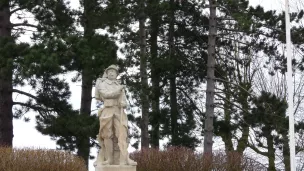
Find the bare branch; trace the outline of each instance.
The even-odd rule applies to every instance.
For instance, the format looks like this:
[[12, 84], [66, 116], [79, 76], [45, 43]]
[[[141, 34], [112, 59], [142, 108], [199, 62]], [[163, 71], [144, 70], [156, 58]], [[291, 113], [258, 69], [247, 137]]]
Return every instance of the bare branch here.
[[37, 98], [37, 97], [31, 94], [17, 89], [13, 89], [12, 92], [13, 92], [27, 96], [36, 100]]
[[236, 29], [232, 29], [221, 27], [217, 27], [217, 28], [228, 31], [234, 32], [238, 32], [239, 34], [239, 32], [246, 33], [253, 33], [251, 32], [247, 32], [242, 30]]
[[235, 19], [231, 18], [217, 17], [218, 20], [222, 20], [231, 21], [235, 21]]
[[239, 85], [232, 82], [230, 82], [226, 80], [218, 78], [215, 78], [215, 80], [216, 80], [229, 83], [234, 85], [238, 87], [249, 94], [253, 97], [255, 97], [257, 96], [248, 91], [243, 87]]
[[192, 106], [193, 104], [195, 108], [202, 114], [204, 113], [197, 107], [195, 103], [191, 98], [192, 97], [188, 97], [190, 96], [180, 87], [177, 87], [177, 89], [181, 91], [190, 101], [192, 104]]
[[12, 23], [11, 26], [14, 27], [20, 27], [24, 26], [25, 27], [29, 27], [38, 28], [38, 26], [36, 25], [31, 24], [24, 22], [22, 23]]
[[13, 102], [13, 105], [18, 105], [26, 107], [35, 110], [33, 111], [37, 111], [40, 115], [42, 117], [45, 119], [46, 119], [46, 116], [45, 116], [48, 112], [52, 112], [52, 110], [49, 110], [44, 108], [40, 106], [34, 105], [29, 104], [20, 102]]
[[30, 108], [37, 111], [45, 111], [45, 112], [49, 111], [49, 112], [52, 110], [43, 109], [45, 108], [36, 105], [32, 105], [27, 103], [19, 102], [13, 102], [13, 105], [18, 105]]
[[21, 8], [17, 8], [10, 11], [10, 14], [12, 14], [18, 11], [25, 9], [24, 7], [19, 7]]
[[249, 143], [248, 144], [249, 149], [250, 148], [257, 153], [263, 155], [263, 156], [267, 156], [268, 154], [268, 152], [263, 152], [261, 151], [253, 145]]

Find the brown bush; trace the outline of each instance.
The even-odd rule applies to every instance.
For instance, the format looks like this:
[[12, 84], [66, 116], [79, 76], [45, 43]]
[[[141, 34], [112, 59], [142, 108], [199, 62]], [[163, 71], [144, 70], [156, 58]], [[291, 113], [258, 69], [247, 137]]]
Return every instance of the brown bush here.
[[74, 155], [69, 153], [56, 150], [34, 149], [16, 149], [1, 147], [0, 150], [0, 171], [87, 171], [84, 161], [78, 157]]
[[138, 162], [137, 171], [212, 171], [253, 171], [260, 170], [258, 171], [268, 170], [263, 166], [257, 162], [249, 158], [236, 153], [230, 153], [226, 154], [223, 152], [218, 152], [214, 154], [212, 158], [209, 156], [204, 156], [201, 154], [196, 153], [189, 149], [185, 148], [178, 147], [174, 147], [168, 149], [164, 151], [159, 151], [155, 149], [143, 149], [142, 151], [138, 152], [132, 154], [132, 158]]

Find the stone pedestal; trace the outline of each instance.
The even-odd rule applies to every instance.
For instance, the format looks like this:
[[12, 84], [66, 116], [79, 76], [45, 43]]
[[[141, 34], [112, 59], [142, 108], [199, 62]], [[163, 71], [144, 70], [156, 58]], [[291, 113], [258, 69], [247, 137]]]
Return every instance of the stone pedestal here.
[[128, 165], [124, 166], [116, 165], [102, 165], [100, 166], [96, 166], [95, 171], [136, 171], [136, 166], [132, 166]]

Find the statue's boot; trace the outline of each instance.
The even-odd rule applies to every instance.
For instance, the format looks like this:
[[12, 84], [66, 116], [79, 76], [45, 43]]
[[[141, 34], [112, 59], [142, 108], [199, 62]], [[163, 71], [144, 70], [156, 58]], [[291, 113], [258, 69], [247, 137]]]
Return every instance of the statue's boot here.
[[125, 151], [120, 153], [121, 155], [120, 161], [120, 165], [129, 165], [136, 166], [137, 164], [138, 163], [129, 158], [127, 150], [125, 150]]
[[128, 165], [128, 156], [127, 145], [126, 141], [121, 141], [124, 140], [124, 137], [119, 137], [118, 142], [119, 140], [118, 144], [120, 151], [120, 165]]
[[120, 150], [120, 165], [128, 165], [127, 150]]
[[126, 150], [121, 150], [120, 153], [120, 165], [129, 165], [136, 166], [137, 164], [138, 163], [129, 158], [128, 151]]
[[97, 139], [99, 143], [100, 148], [101, 147], [98, 152], [98, 155], [96, 160], [93, 164], [95, 167], [99, 165], [103, 165], [104, 160], [105, 162], [105, 156], [106, 158], [105, 153], [105, 146], [103, 140], [99, 137], [101, 136], [97, 135]]
[[113, 159], [113, 143], [112, 139], [104, 139], [104, 143], [106, 152], [106, 158], [107, 160], [103, 162], [103, 165], [112, 165], [114, 160]]
[[100, 149], [99, 150], [98, 155], [96, 161], [93, 163], [94, 167], [98, 166], [99, 165], [103, 165], [105, 161], [104, 147]]

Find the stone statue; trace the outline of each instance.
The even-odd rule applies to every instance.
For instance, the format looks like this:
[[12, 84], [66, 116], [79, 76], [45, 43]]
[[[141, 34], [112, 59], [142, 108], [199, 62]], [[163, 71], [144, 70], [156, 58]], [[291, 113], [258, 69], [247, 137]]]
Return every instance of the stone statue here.
[[100, 125], [99, 134], [97, 135], [97, 139], [101, 148], [98, 155], [96, 162], [94, 164], [95, 166], [110, 165], [130, 165], [134, 166], [138, 164], [130, 159], [127, 151], [128, 145], [128, 129], [127, 122], [128, 122], [126, 113], [124, 112], [124, 108], [126, 108], [127, 104], [125, 92], [125, 86], [120, 84], [118, 80], [116, 79], [118, 75], [118, 67], [114, 65], [110, 65], [105, 71], [102, 78], [98, 78], [96, 82], [95, 93], [95, 99], [103, 102], [103, 108], [99, 109], [98, 114]]

